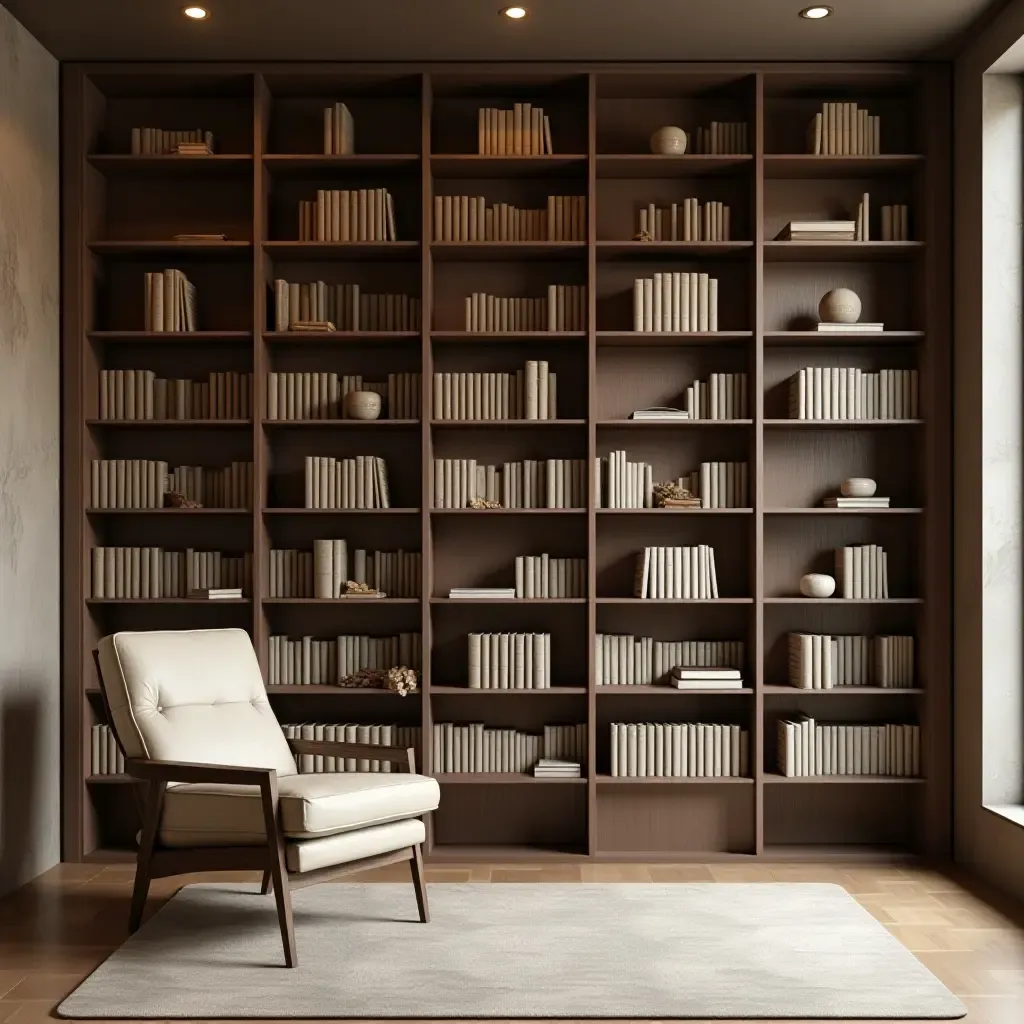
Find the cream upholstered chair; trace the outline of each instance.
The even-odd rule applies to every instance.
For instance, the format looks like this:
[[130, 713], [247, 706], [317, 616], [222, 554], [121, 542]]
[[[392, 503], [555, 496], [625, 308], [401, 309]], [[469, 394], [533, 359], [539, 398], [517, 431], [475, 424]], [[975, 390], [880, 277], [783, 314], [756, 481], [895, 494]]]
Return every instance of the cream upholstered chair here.
[[[416, 774], [413, 749], [308, 740], [286, 740], [270, 705], [249, 635], [239, 628], [187, 631], [121, 632], [101, 639], [96, 658], [112, 730], [124, 755], [127, 773], [148, 783], [129, 926], [134, 932], [140, 923], [151, 879], [191, 871], [263, 869], [263, 893], [274, 890], [287, 966], [297, 965], [289, 887], [312, 884], [338, 875], [408, 859], [421, 921], [429, 921], [421, 851], [426, 829], [422, 817], [439, 806], [439, 787], [434, 779]], [[295, 753], [382, 760], [397, 769], [393, 772], [301, 774], [296, 771]]]

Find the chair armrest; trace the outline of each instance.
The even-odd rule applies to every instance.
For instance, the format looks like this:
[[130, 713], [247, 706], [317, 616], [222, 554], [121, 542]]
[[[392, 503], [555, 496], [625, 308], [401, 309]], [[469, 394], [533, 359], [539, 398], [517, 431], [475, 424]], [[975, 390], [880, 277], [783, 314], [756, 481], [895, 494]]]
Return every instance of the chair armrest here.
[[276, 769], [240, 767], [203, 763], [191, 763], [130, 758], [125, 761], [125, 772], [135, 778], [156, 782], [249, 784], [263, 786], [272, 781], [276, 782]]
[[400, 765], [408, 772], [415, 773], [415, 750], [411, 748], [352, 743], [341, 741], [334, 741], [299, 739], [288, 739], [289, 746], [295, 754], [300, 754], [386, 761]]

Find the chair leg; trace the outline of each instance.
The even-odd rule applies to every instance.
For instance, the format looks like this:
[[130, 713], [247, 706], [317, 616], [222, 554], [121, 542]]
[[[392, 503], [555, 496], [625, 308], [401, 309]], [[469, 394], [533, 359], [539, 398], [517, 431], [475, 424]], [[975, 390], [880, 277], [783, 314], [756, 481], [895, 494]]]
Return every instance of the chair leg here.
[[147, 796], [140, 847], [138, 853], [135, 879], [129, 917], [129, 934], [136, 932], [141, 923], [151, 880], [151, 860], [156, 841], [162, 809], [165, 787], [163, 782], [152, 781], [149, 785], [149, 792]]
[[271, 872], [269, 869], [265, 871], [264, 870], [261, 887], [261, 895], [266, 895], [270, 893], [273, 885]]
[[269, 871], [272, 881], [284, 951], [286, 967], [292, 968], [297, 966], [297, 952], [285, 854], [285, 839], [278, 820], [278, 797], [275, 776], [271, 776], [271, 786], [261, 792], [265, 825], [268, 841]]
[[410, 860], [410, 867], [421, 923], [429, 923], [429, 910], [421, 848], [421, 847], [418, 843], [413, 849], [413, 856]]

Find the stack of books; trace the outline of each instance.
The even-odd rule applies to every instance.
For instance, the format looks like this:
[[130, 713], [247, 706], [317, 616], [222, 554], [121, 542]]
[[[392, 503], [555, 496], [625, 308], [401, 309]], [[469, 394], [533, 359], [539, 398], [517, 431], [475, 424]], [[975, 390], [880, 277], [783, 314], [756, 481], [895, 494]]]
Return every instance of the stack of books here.
[[796, 242], [815, 241], [855, 241], [857, 224], [854, 220], [816, 220], [814, 221], [791, 221], [776, 237], [775, 241], [792, 241]]
[[244, 596], [241, 588], [224, 587], [226, 588], [194, 588], [189, 591], [189, 597], [196, 599], [221, 600], [239, 600]]
[[839, 496], [826, 498], [823, 503], [825, 508], [848, 509], [890, 508], [890, 498], [881, 496], [863, 497], [850, 497]]
[[549, 758], [540, 758], [533, 767], [533, 776], [540, 778], [581, 778], [581, 765], [575, 762]]
[[198, 156], [199, 155], [212, 155], [212, 148], [210, 142], [203, 142], [181, 142], [177, 144], [176, 151], [178, 155]]
[[691, 418], [689, 411], [671, 407], [651, 407], [645, 409], [635, 410], [631, 413], [629, 418], [633, 420], [687, 420]]
[[817, 331], [823, 333], [853, 333], [857, 332], [866, 333], [880, 332], [884, 330], [884, 322], [864, 322], [848, 323], [818, 322]]
[[480, 588], [463, 587], [459, 588], [451, 588], [448, 599], [516, 599], [516, 588], [484, 587]]
[[689, 667], [678, 665], [672, 668], [671, 683], [678, 689], [694, 689], [698, 690], [711, 689], [719, 690], [740, 689], [744, 685], [740, 669], [728, 667]]

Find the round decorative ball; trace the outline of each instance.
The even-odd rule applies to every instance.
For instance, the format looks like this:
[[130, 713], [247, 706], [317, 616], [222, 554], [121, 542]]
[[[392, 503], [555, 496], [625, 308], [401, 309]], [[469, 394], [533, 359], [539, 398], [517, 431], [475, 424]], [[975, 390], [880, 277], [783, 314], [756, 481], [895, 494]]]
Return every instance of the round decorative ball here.
[[813, 573], [802, 576], [800, 583], [800, 591], [805, 597], [822, 598], [828, 598], [835, 592], [836, 582], [832, 575]]
[[868, 498], [874, 496], [877, 486], [876, 481], [870, 478], [849, 478], [842, 483], [841, 488], [841, 493], [844, 497], [863, 498]]
[[843, 287], [830, 290], [824, 295], [820, 301], [818, 309], [820, 320], [826, 323], [857, 323], [862, 310], [862, 304], [860, 298], [853, 290]]
[[687, 144], [687, 136], [684, 130], [675, 126], [663, 126], [655, 131], [650, 138], [650, 145], [652, 154], [667, 155], [682, 155], [686, 152]]
[[357, 390], [348, 392], [345, 396], [345, 410], [348, 418], [363, 420], [376, 420], [380, 414], [382, 405], [381, 395], [372, 391], [361, 391]]

